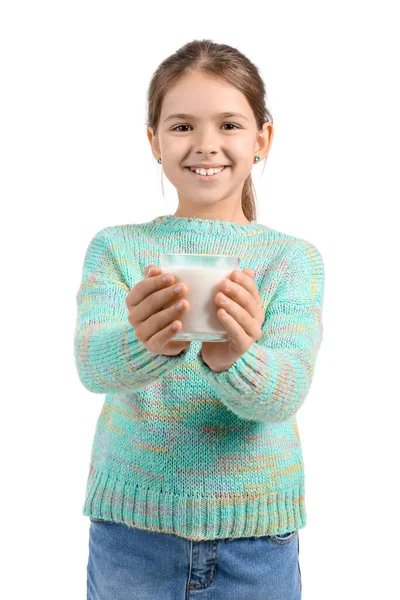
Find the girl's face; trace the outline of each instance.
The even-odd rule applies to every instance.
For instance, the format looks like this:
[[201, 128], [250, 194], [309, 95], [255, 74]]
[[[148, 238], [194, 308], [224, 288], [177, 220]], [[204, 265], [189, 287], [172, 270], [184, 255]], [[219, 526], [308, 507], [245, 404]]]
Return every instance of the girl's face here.
[[[271, 123], [265, 123], [262, 132], [258, 131], [253, 112], [246, 98], [240, 91], [224, 82], [198, 73], [183, 76], [175, 86], [164, 97], [156, 138], [150, 127], [147, 133], [155, 158], [162, 157], [162, 168], [166, 176], [178, 191], [179, 206], [191, 211], [218, 203], [222, 203], [221, 207], [233, 209], [241, 206], [241, 196], [244, 182], [253, 167], [255, 154], [260, 155], [260, 162], [267, 154], [273, 138], [273, 127]], [[200, 178], [191, 172], [188, 167], [203, 164], [226, 167], [219, 175], [209, 180], [204, 177]], [[231, 115], [224, 115], [220, 113], [236, 113]]]

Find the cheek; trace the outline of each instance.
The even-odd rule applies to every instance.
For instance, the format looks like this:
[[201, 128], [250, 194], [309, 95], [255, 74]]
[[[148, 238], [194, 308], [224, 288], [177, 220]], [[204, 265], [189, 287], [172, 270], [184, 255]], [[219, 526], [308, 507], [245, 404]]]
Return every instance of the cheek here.
[[230, 148], [230, 156], [236, 167], [243, 171], [247, 171], [251, 168], [253, 164], [254, 158], [257, 153], [253, 151], [253, 146], [245, 143], [243, 144], [235, 144], [235, 147]]

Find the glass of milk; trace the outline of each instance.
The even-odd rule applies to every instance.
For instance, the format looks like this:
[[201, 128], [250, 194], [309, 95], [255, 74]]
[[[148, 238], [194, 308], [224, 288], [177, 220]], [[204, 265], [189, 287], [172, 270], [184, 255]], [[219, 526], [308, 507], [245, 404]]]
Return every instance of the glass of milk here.
[[175, 284], [181, 282], [186, 284], [188, 291], [184, 297], [190, 305], [187, 313], [176, 317], [182, 322], [182, 329], [171, 339], [185, 341], [228, 341], [229, 337], [216, 312], [220, 308], [215, 301], [215, 297], [220, 289], [220, 285], [223, 279], [229, 278], [233, 270], [240, 270], [240, 258], [235, 256], [196, 254], [160, 254], [160, 267], [162, 271], [172, 274], [176, 278]]

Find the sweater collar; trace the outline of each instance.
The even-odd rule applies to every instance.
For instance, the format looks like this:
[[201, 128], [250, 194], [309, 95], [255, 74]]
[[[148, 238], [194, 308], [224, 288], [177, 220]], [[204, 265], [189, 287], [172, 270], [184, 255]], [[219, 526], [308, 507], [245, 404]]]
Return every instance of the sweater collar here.
[[204, 235], [243, 236], [249, 234], [263, 233], [269, 228], [253, 220], [247, 224], [243, 224], [215, 219], [203, 219], [195, 217], [180, 217], [169, 214], [157, 217], [146, 224], [151, 230], [168, 233], [190, 233]]

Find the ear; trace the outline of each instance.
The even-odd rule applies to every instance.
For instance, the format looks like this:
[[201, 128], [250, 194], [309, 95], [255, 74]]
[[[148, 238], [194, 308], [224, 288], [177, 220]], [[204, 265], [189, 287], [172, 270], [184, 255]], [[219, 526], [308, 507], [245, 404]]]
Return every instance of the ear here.
[[161, 155], [161, 151], [158, 138], [154, 133], [152, 127], [147, 127], [147, 135], [153, 154], [154, 158], [157, 160], [157, 158]]

